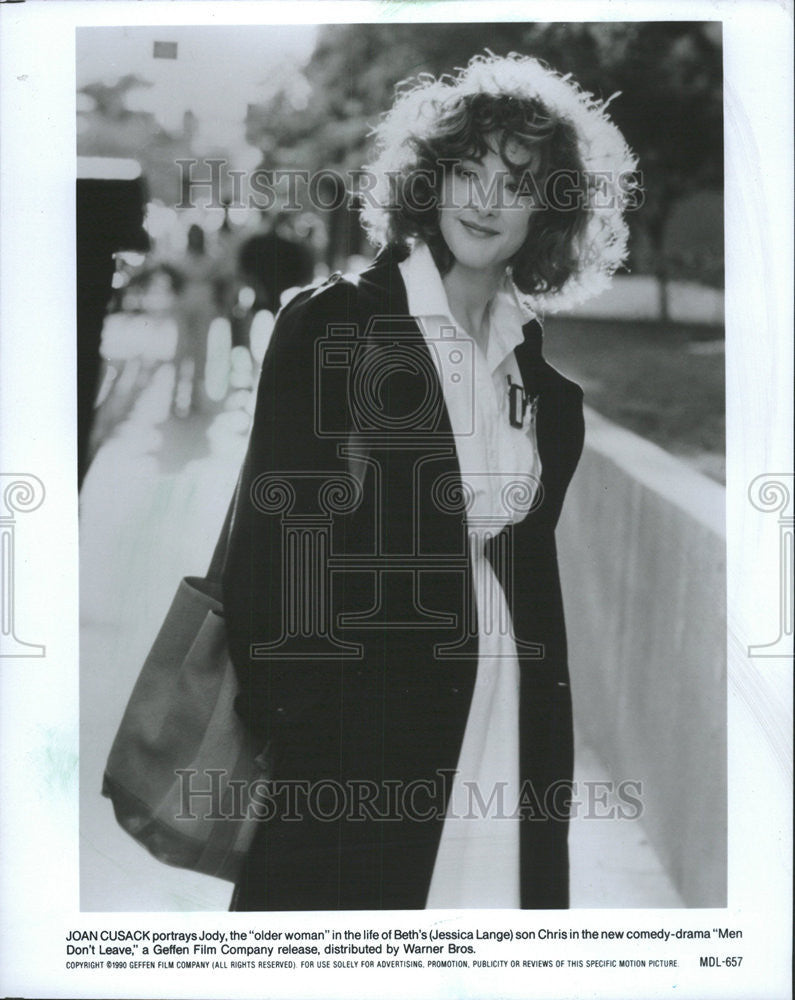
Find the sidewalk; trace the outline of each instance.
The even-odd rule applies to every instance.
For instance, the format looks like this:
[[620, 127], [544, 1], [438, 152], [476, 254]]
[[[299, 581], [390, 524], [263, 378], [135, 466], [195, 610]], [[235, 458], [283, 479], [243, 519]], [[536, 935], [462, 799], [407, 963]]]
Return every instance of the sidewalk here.
[[[110, 803], [99, 795], [104, 764], [127, 698], [180, 578], [205, 571], [232, 492], [245, 447], [248, 425], [244, 394], [237, 394], [234, 406], [211, 417], [191, 417], [182, 421], [169, 416], [174, 374], [171, 364], [159, 366], [126, 420], [101, 447], [87, 475], [81, 497], [81, 757], [80, 761], [81, 831], [81, 909], [89, 911], [226, 911], [231, 895], [231, 884], [162, 865], [151, 857], [117, 826]], [[681, 906], [681, 902], [646, 839], [639, 821], [582, 818], [574, 819], [571, 830], [571, 906], [577, 908]], [[575, 779], [578, 789], [609, 778], [593, 750], [578, 740]]]

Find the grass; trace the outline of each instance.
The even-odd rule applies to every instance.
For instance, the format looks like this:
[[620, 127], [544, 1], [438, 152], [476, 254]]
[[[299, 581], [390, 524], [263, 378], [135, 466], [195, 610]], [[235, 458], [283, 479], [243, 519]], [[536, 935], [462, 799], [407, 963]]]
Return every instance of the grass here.
[[544, 353], [550, 363], [584, 387], [586, 403], [612, 421], [650, 440], [693, 465], [717, 481], [725, 483], [725, 396], [724, 355], [720, 348], [723, 337], [723, 328], [675, 323], [609, 321], [550, 317], [545, 324]]

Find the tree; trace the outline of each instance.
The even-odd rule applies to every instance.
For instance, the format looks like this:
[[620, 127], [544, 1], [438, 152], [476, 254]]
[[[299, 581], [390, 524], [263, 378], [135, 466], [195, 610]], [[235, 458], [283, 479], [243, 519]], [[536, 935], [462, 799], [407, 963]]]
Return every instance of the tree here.
[[610, 113], [639, 157], [645, 191], [643, 208], [630, 217], [635, 253], [633, 267], [666, 275], [663, 236], [669, 212], [678, 199], [701, 189], [722, 190], [722, 55], [719, 25], [695, 22], [595, 23], [471, 23], [430, 25], [403, 23], [330, 25], [321, 29], [316, 49], [305, 73], [313, 92], [304, 110], [286, 108], [283, 94], [257, 112], [257, 127], [249, 130], [249, 138], [263, 149], [267, 166], [300, 165], [308, 169], [356, 169], [367, 159], [368, 131], [392, 102], [397, 82], [425, 71], [437, 75], [465, 65], [473, 54], [488, 49], [499, 55], [514, 51], [540, 58], [563, 73], [572, 73], [585, 90], [605, 99], [618, 92]]

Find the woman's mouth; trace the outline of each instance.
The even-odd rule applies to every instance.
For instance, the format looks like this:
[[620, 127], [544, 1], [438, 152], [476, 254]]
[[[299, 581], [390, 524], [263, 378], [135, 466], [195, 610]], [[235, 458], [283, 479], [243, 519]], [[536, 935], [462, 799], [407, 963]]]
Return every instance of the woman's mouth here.
[[467, 230], [471, 234], [479, 238], [485, 238], [498, 235], [498, 231], [487, 226], [485, 226], [461, 219], [460, 222]]

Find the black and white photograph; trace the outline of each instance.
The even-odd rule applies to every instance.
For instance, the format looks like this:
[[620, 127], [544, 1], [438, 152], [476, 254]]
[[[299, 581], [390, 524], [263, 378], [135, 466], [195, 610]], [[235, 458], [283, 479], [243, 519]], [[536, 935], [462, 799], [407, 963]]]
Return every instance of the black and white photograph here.
[[[167, 906], [167, 885], [135, 845], [121, 843], [96, 780], [156, 628], [166, 619], [104, 770], [104, 790], [121, 825], [160, 861], [178, 860], [185, 837], [185, 867], [234, 880], [233, 910], [303, 910], [725, 906], [726, 896], [726, 683], [725, 672], [724, 391], [721, 25], [701, 22], [597, 24], [354, 24], [311, 27], [78, 29], [77, 208], [81, 519], [82, 897], [86, 909], [142, 908], [150, 871], [152, 907]], [[250, 761], [215, 757], [234, 722]], [[119, 477], [138, 483], [134, 495], [118, 496]], [[701, 762], [698, 781], [682, 782], [693, 759]]]
[[[792, 100], [771, 66], [792, 77], [790, 45], [765, 70], [762, 48], [792, 14], [759, 17], [760, 37], [746, 39], [753, 2], [715, 20], [705, 5], [618, 5], [547, 6], [394, 4], [247, 4], [64, 3], [49, 46], [59, 103], [47, 109], [40, 52], [8, 58], [3, 85], [38, 87], [28, 123], [0, 103], [8, 165], [47, 179], [46, 198], [3, 169], [3, 449], [3, 640], [4, 760], [12, 773], [4, 833], [32, 867], [32, 887], [7, 866], [0, 887], [8, 913], [53, 894], [54, 928], [36, 944], [31, 915], [3, 933], [2, 952], [23, 941], [4, 989], [25, 995], [90, 996], [789, 996], [791, 845], [792, 492], [790, 259], [792, 153], [772, 133]], [[28, 46], [22, 3], [8, 20]]]

